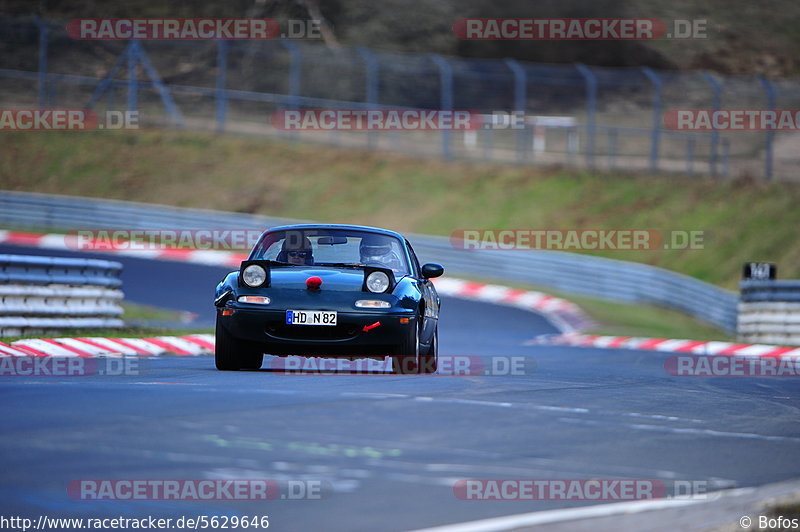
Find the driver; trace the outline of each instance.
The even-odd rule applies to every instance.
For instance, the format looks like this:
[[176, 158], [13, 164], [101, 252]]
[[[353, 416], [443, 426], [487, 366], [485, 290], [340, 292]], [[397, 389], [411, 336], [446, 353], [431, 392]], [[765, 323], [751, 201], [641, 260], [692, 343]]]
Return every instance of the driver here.
[[276, 258], [277, 261], [284, 262], [295, 265], [313, 265], [313, 251], [311, 243], [307, 237], [303, 237], [302, 240], [285, 238], [281, 246], [281, 250]]
[[402, 263], [398, 256], [393, 252], [391, 244], [388, 240], [375, 236], [367, 236], [362, 239], [359, 248], [362, 263], [367, 265], [374, 264], [389, 268], [395, 271], [402, 271]]

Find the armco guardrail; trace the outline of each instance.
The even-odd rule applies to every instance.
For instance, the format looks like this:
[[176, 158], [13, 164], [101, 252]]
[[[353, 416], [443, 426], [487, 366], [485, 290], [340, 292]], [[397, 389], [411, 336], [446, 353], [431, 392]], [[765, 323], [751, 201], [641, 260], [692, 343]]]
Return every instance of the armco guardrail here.
[[734, 293], [685, 275], [642, 264], [557, 251], [515, 251], [503, 253], [495, 251], [468, 251], [454, 249], [447, 238], [415, 238], [415, 249], [423, 256], [440, 261], [454, 271], [545, 286], [564, 292], [582, 294], [614, 301], [651, 304], [674, 309], [691, 315], [731, 332], [735, 330], [737, 297]]
[[749, 342], [772, 343], [786, 345], [800, 345], [800, 280], [747, 280], [740, 283], [741, 296], [738, 308], [737, 335], [740, 341]]
[[42, 333], [60, 329], [83, 328], [116, 328], [125, 325], [120, 318], [124, 310], [118, 305], [123, 296], [119, 274], [122, 266], [118, 262], [90, 259], [61, 258], [21, 255], [4, 255], [0, 256], [0, 337]]
[[[447, 238], [418, 235], [410, 238], [421, 260], [439, 261], [451, 272], [504, 280], [529, 283], [570, 293], [583, 294], [614, 301], [653, 304], [682, 311], [731, 332], [736, 330], [737, 297], [734, 293], [690, 277], [647, 265], [564, 252], [535, 250], [500, 253], [496, 251], [455, 249]], [[0, 192], [0, 226], [54, 230], [103, 229], [265, 229], [273, 225], [296, 221], [269, 217], [162, 206], [129, 202], [12, 192]]]

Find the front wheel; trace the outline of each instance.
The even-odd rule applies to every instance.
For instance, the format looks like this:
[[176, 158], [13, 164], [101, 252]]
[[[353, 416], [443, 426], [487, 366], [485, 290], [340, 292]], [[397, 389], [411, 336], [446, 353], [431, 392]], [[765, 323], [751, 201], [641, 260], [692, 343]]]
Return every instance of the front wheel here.
[[392, 369], [395, 374], [417, 374], [419, 371], [419, 356], [420, 352], [419, 331], [420, 318], [406, 337], [405, 341], [401, 344], [396, 355], [392, 356]]
[[235, 339], [220, 323], [219, 317], [216, 322], [215, 339], [215, 365], [218, 370], [227, 371], [237, 371], [241, 369], [260, 369], [263, 359], [263, 355], [262, 350], [249, 343]]
[[241, 369], [253, 370], [257, 370], [261, 368], [263, 361], [263, 355], [262, 350], [258, 348], [252, 347], [245, 353], [243, 353], [240, 364]]
[[429, 347], [426, 353], [420, 355], [419, 369], [419, 373], [424, 374], [432, 374], [436, 373], [438, 366], [438, 326], [437, 326]]

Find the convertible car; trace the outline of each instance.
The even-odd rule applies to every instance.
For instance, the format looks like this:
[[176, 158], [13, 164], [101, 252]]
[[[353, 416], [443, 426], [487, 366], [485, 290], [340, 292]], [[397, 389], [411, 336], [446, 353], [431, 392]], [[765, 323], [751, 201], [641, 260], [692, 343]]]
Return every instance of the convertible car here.
[[238, 271], [230, 272], [216, 287], [216, 367], [221, 370], [260, 369], [264, 353], [282, 357], [293, 355], [306, 356], [383, 359], [391, 355], [393, 372], [402, 374], [433, 373], [437, 370], [439, 297], [430, 279], [443, 275], [443, 267], [435, 263], [420, 264], [409, 242], [397, 232], [376, 228], [347, 225], [303, 225], [275, 227], [263, 233]]

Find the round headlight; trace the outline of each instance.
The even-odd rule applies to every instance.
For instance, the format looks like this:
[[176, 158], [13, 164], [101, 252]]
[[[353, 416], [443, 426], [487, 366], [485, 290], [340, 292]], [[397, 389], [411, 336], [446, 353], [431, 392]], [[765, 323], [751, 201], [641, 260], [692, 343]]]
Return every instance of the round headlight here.
[[370, 292], [377, 293], [383, 293], [389, 288], [389, 278], [386, 273], [379, 271], [372, 272], [367, 278], [366, 283], [367, 288]]
[[242, 276], [244, 283], [251, 287], [257, 287], [263, 284], [266, 280], [266, 272], [263, 267], [255, 264], [251, 264], [244, 269]]

